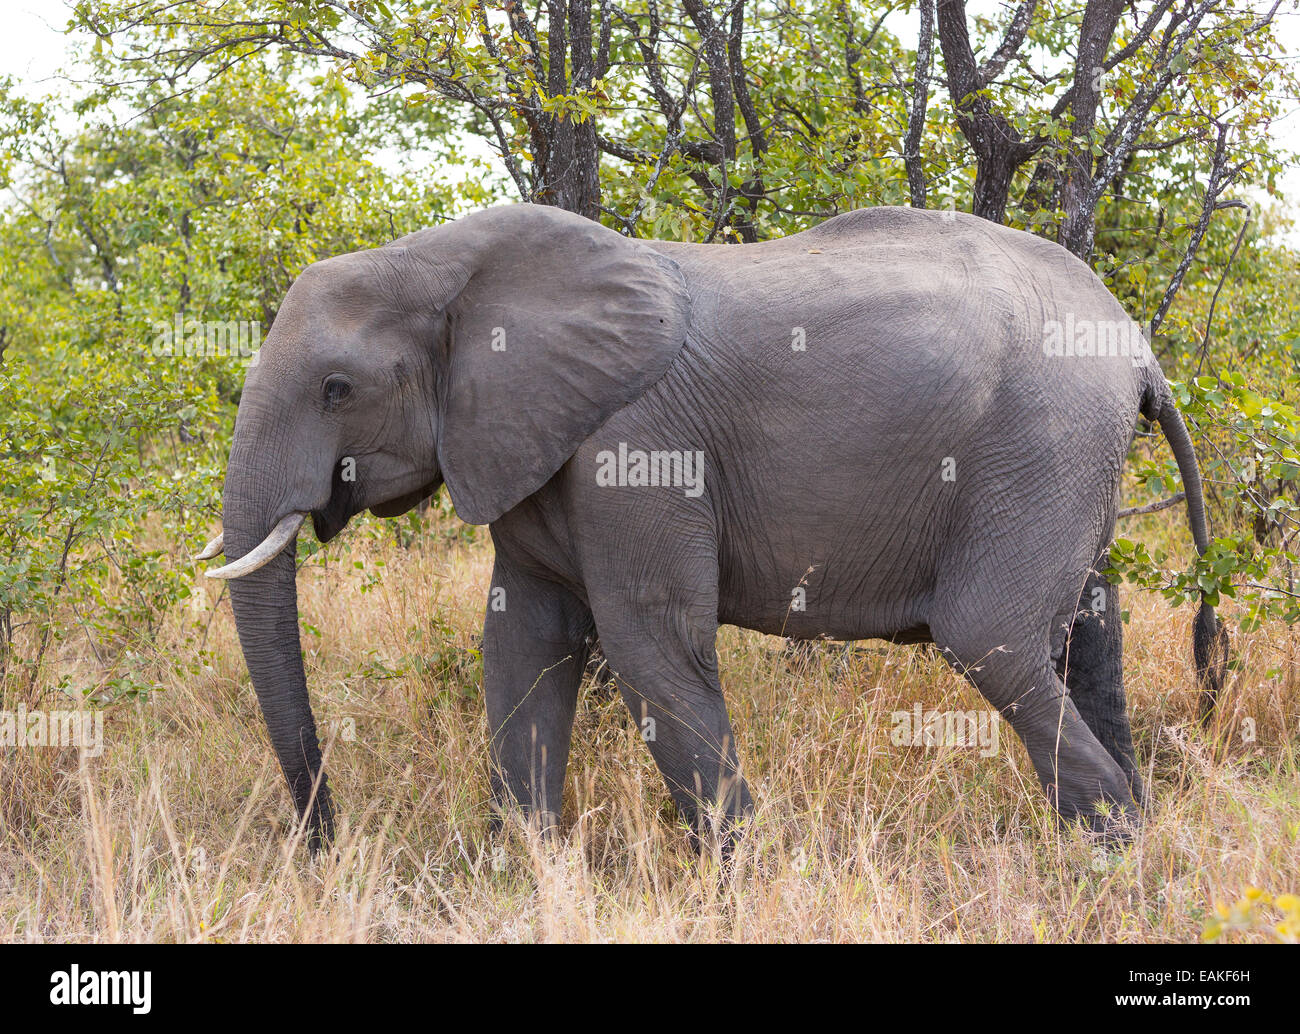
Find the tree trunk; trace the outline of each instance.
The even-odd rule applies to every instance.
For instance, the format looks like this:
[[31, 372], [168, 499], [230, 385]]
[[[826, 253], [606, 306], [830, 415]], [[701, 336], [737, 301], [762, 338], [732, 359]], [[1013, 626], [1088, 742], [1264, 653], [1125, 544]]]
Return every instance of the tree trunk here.
[[1085, 262], [1089, 259], [1095, 239], [1095, 217], [1100, 195], [1094, 182], [1094, 164], [1091, 146], [1100, 99], [1106, 54], [1124, 6], [1121, 0], [1089, 0], [1081, 24], [1070, 108], [1073, 118], [1071, 125], [1071, 148], [1065, 166], [1061, 195], [1064, 214], [1057, 241]]
[[1019, 164], [1009, 152], [994, 152], [985, 159], [978, 162], [972, 202], [972, 213], [982, 218], [999, 223], [1004, 222], [1011, 184]]
[[[533, 149], [540, 159], [536, 168], [535, 203], [557, 207], [597, 221], [600, 214], [599, 153], [595, 123], [590, 118], [580, 123], [570, 114], [545, 117], [533, 135]], [[572, 67], [572, 93], [588, 91], [594, 82], [594, 63], [590, 0], [569, 0], [568, 4], [553, 0], [548, 6], [549, 50], [548, 91], [554, 97], [571, 92], [565, 58]]]

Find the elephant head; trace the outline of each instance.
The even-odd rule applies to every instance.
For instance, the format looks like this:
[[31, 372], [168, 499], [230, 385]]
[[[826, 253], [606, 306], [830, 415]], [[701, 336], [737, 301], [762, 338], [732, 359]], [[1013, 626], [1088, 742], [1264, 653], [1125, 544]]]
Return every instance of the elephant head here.
[[487, 210], [381, 247], [322, 260], [307, 268], [293, 284], [247, 377], [240, 402], [224, 488], [223, 533], [200, 556], [225, 552], [230, 562], [209, 576], [227, 579], [242, 650], [280, 763], [314, 849], [332, 833], [332, 813], [308, 694], [299, 641], [294, 547], [299, 526], [310, 516], [318, 539], [328, 541], [364, 508], [386, 518], [406, 511], [445, 482], [461, 520], [488, 524], [543, 486], [601, 423], [663, 375], [686, 339], [688, 297], [677, 267], [648, 247], [580, 217], [548, 207], [517, 205]]

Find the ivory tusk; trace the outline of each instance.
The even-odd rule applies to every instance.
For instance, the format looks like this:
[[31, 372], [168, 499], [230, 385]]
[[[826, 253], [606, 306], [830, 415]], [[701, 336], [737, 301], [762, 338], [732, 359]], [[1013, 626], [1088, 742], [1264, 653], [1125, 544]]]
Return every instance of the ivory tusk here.
[[224, 552], [224, 530], [212, 539], [203, 547], [202, 551], [192, 557], [196, 561], [201, 561], [208, 560], [220, 555]]
[[239, 578], [257, 570], [271, 561], [294, 539], [306, 516], [305, 512], [294, 512], [281, 519], [261, 543], [240, 559], [217, 569], [206, 572], [207, 577], [225, 579]]

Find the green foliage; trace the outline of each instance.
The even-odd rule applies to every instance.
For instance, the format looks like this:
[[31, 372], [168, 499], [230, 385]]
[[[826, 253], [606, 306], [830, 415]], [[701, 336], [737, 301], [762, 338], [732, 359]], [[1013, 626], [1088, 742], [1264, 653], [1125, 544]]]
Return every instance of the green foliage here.
[[1216, 902], [1213, 916], [1205, 925], [1201, 938], [1207, 943], [1230, 943], [1244, 935], [1262, 936], [1265, 940], [1277, 943], [1300, 943], [1300, 895], [1288, 893], [1279, 894], [1275, 897], [1258, 888], [1248, 886], [1232, 905]]
[[[1212, 497], [1219, 502], [1216, 526], [1242, 529], [1237, 535], [1217, 538], [1205, 554], [1176, 574], [1165, 570], [1166, 554], [1120, 537], [1111, 549], [1112, 575], [1161, 592], [1174, 603], [1198, 599], [1202, 592], [1210, 605], [1217, 605], [1220, 595], [1240, 600], [1249, 606], [1242, 625], [1250, 629], [1271, 618], [1293, 623], [1300, 621], [1300, 599], [1292, 573], [1299, 560], [1294, 550], [1299, 528], [1296, 484], [1300, 477], [1300, 421], [1294, 408], [1248, 388], [1244, 374], [1236, 371], [1217, 377], [1203, 376], [1172, 384], [1176, 400], [1190, 422], [1201, 428], [1202, 466], [1206, 477], [1214, 481]], [[1176, 491], [1176, 467], [1148, 463], [1138, 473], [1153, 492]]]
[[[53, 108], [5, 95], [7, 180], [20, 202], [0, 225], [0, 248], [13, 275], [0, 284], [0, 321], [6, 346], [0, 371], [0, 450], [6, 469], [0, 488], [0, 669], [33, 696], [49, 688], [40, 663], [69, 636], [81, 639], [108, 667], [104, 685], [74, 687], [77, 694], [117, 695], [133, 649], [147, 649], [161, 614], [196, 591], [194, 566], [180, 549], [202, 540], [219, 518], [222, 473], [247, 356], [273, 320], [280, 299], [299, 270], [321, 256], [377, 244], [447, 217], [452, 195], [431, 177], [384, 172], [371, 159], [377, 144], [361, 121], [329, 92], [302, 88], [307, 76], [292, 62], [249, 59], [201, 91], [175, 92], [149, 85], [130, 95], [115, 89], [80, 101], [76, 132], [64, 132]], [[199, 331], [200, 354], [185, 354], [176, 327]], [[123, 101], [144, 114], [122, 121], [114, 113]]]

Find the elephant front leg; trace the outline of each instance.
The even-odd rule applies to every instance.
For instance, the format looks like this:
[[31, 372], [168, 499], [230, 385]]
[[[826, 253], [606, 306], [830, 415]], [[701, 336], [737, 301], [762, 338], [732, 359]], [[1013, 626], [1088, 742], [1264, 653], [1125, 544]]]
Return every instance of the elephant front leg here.
[[545, 831], [557, 826], [562, 809], [563, 790], [576, 704], [589, 648], [586, 641], [593, 625], [587, 607], [564, 588], [521, 572], [498, 553], [487, 609], [483, 648], [485, 701], [490, 733], [490, 778], [494, 799], [501, 810], [516, 804]]
[[642, 738], [647, 745], [697, 846], [702, 838], [719, 842], [726, 853], [730, 850], [740, 820], [752, 812], [752, 800], [739, 766], [737, 746], [718, 676], [713, 639], [716, 632], [716, 605], [687, 606], [678, 614], [668, 613], [627, 597], [618, 601], [604, 617], [597, 615], [602, 642], [621, 693]]
[[608, 486], [594, 489], [585, 494], [579, 545], [581, 570], [605, 656], [641, 738], [650, 750], [682, 817], [691, 829], [694, 843], [716, 840], [729, 852], [741, 819], [752, 813], [752, 799], [740, 769], [737, 746], [720, 683], [715, 645], [719, 610], [718, 532], [712, 503], [707, 494], [695, 498], [673, 488]]
[[752, 797], [740, 770], [735, 738], [720, 687], [716, 681], [674, 686], [660, 675], [647, 679], [619, 674], [618, 683], [621, 692], [697, 846], [703, 841], [717, 841], [728, 854], [735, 838], [739, 821], [753, 811]]

